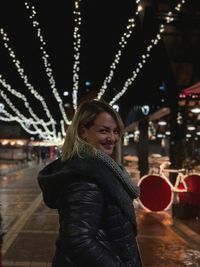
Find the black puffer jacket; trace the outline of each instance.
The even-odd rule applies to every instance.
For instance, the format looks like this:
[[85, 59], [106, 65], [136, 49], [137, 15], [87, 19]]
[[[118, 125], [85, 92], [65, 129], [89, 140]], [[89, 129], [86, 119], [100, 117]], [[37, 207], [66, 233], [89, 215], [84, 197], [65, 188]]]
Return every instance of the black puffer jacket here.
[[123, 187], [110, 170], [94, 160], [84, 159], [77, 157], [63, 163], [59, 159], [45, 167], [39, 174], [38, 178], [39, 184], [42, 190], [45, 203], [51, 208], [57, 209], [59, 213], [60, 226], [59, 235], [56, 244], [56, 251], [53, 262], [53, 267], [66, 267], [70, 266], [81, 267], [123, 267], [127, 266], [134, 267], [141, 267], [136, 239], [137, 231], [133, 203]]

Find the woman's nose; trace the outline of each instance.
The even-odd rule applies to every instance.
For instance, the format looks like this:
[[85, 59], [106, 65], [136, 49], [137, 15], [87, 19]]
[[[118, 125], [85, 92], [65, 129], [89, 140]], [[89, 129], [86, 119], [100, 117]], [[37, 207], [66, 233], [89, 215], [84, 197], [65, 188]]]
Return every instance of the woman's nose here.
[[109, 132], [109, 135], [108, 133], [107, 139], [111, 141], [115, 141], [116, 139], [116, 137], [114, 133], [113, 132]]

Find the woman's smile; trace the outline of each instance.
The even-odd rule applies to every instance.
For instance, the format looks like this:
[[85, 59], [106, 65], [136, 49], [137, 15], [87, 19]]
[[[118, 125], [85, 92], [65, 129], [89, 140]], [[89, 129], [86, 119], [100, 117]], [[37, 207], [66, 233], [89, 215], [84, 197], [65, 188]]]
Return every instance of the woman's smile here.
[[115, 147], [115, 146], [119, 139], [119, 131], [117, 125], [117, 124], [113, 118], [110, 114], [106, 112], [101, 112], [96, 118], [92, 126], [88, 128], [84, 127], [83, 126], [82, 133], [82, 138], [87, 142], [92, 145], [96, 148], [101, 150], [107, 154], [111, 156]]

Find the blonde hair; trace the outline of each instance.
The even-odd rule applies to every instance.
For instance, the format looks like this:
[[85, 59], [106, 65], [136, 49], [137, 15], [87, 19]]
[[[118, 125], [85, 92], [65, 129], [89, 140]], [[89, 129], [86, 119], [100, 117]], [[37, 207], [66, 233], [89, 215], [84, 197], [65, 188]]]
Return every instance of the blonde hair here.
[[84, 125], [85, 127], [90, 128], [93, 124], [96, 118], [100, 113], [105, 112], [109, 113], [115, 121], [119, 130], [119, 140], [116, 145], [112, 156], [115, 161], [119, 162], [121, 154], [120, 151], [120, 140], [123, 133], [123, 124], [121, 119], [119, 115], [109, 104], [104, 101], [100, 100], [88, 100], [90, 101], [83, 102], [78, 108], [72, 120], [71, 124], [68, 128], [66, 134], [65, 140], [62, 149], [62, 160], [64, 161], [72, 157], [77, 154], [80, 156], [81, 147], [85, 146], [92, 152], [95, 154], [96, 148], [89, 144], [81, 138], [79, 134], [80, 126]]

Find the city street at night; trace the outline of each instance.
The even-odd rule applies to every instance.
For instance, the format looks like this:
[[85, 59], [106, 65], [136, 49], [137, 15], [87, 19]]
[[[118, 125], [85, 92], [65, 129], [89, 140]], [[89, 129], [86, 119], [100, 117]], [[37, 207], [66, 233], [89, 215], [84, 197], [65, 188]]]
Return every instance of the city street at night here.
[[200, 0], [72, 0], [51, 1], [17, 0], [0, 1], [0, 223], [0, 267], [188, 267], [200, 267], [200, 26]]
[[[1, 214], [2, 221], [1, 232], [3, 232], [2, 257], [2, 262], [0, 266], [7, 267], [11, 266], [26, 267], [44, 267], [51, 266], [51, 261], [54, 251], [54, 244], [58, 231], [58, 218], [55, 210], [51, 210], [44, 205], [38, 184], [36, 179], [38, 171], [42, 168], [42, 164], [38, 166], [36, 163], [32, 163], [29, 167], [0, 177], [0, 192]], [[137, 208], [138, 230], [138, 241], [140, 246], [144, 267], [180, 267], [187, 266], [196, 267], [200, 266], [200, 233], [196, 232], [176, 219], [174, 222], [169, 212], [147, 212], [136, 204]], [[197, 220], [196, 227], [200, 224]]]

